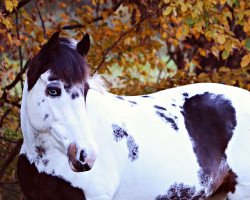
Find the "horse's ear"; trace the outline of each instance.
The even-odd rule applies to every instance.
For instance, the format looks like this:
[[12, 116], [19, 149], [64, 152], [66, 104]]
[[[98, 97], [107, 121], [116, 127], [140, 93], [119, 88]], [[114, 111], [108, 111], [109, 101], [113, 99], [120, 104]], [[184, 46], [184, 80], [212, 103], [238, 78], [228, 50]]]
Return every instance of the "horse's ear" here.
[[53, 33], [46, 45], [49, 49], [55, 49], [58, 45], [60, 42], [59, 37], [60, 31], [56, 31], [58, 32]]
[[86, 56], [89, 50], [90, 46], [90, 38], [88, 34], [85, 34], [81, 41], [77, 43], [77, 45], [76, 49], [79, 54]]

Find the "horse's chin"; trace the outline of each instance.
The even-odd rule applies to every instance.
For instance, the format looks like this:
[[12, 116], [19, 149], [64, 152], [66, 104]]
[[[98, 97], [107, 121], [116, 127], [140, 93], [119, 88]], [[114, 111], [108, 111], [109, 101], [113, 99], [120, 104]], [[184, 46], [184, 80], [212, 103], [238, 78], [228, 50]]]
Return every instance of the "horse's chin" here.
[[89, 171], [91, 169], [89, 165], [87, 164], [83, 164], [79, 161], [75, 160], [74, 162], [69, 161], [70, 167], [74, 172], [82, 172]]

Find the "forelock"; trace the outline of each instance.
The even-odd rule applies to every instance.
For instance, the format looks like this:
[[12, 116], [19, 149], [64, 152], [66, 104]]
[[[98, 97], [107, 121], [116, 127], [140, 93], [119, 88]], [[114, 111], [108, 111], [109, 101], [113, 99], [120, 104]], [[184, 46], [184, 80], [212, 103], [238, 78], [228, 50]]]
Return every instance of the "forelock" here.
[[51, 76], [64, 82], [71, 85], [76, 84], [80, 84], [85, 82], [88, 74], [88, 66], [85, 57], [81, 55], [75, 50], [76, 46], [76, 41], [72, 39], [63, 38], [60, 38], [60, 44], [56, 48], [52, 50], [47, 48], [46, 44], [35, 57], [30, 61], [27, 75], [28, 79], [28, 90], [31, 90], [41, 75], [48, 70], [52, 71], [51, 72]]

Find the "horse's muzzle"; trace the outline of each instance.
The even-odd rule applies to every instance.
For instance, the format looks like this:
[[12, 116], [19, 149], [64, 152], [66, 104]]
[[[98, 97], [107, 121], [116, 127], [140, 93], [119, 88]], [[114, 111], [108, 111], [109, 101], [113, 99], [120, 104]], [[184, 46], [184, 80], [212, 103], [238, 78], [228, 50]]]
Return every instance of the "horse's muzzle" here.
[[77, 159], [77, 150], [78, 150], [76, 145], [75, 143], [71, 143], [68, 148], [68, 152], [67, 153], [69, 161], [70, 166], [72, 170], [76, 172], [81, 172], [88, 171], [92, 168], [87, 164], [89, 163], [86, 163], [80, 162], [85, 160], [81, 159], [82, 156], [80, 156], [80, 160]]

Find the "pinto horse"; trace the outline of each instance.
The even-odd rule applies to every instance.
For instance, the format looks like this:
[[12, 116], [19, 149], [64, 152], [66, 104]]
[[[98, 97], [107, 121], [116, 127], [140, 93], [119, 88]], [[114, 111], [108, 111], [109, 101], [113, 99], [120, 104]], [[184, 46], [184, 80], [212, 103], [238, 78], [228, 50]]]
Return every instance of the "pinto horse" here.
[[27, 199], [51, 200], [49, 199], [125, 200], [205, 200], [219, 193], [225, 194], [224, 199], [235, 200], [245, 200], [250, 199], [250, 159], [248, 153], [250, 149], [250, 95], [249, 91], [234, 87], [220, 84], [204, 83], [178, 87], [143, 96], [120, 96], [108, 93], [102, 80], [98, 75], [90, 76], [86, 57], [90, 44], [89, 36], [85, 35], [82, 40], [78, 43], [72, 39], [62, 38], [56, 31], [35, 57], [30, 61], [22, 99], [21, 116], [21, 123], [24, 141], [21, 150], [18, 162], [17, 173], [20, 185]]

